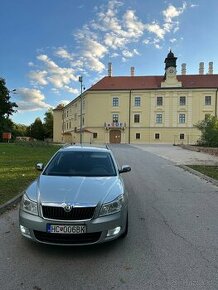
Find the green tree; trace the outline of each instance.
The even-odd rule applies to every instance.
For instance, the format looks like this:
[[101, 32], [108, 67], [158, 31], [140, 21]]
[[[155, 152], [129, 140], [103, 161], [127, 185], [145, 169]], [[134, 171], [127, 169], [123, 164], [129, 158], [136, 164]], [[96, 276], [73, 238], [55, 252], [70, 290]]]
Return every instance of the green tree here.
[[53, 112], [52, 108], [49, 108], [47, 112], [45, 113], [44, 122], [44, 128], [45, 138], [53, 138]]
[[14, 123], [13, 125], [13, 129], [12, 133], [14, 137], [21, 136], [26, 136], [27, 134], [27, 126], [23, 124], [18, 124]]
[[12, 132], [13, 124], [9, 117], [10, 116], [16, 111], [15, 107], [16, 109], [18, 107], [16, 103], [10, 101], [10, 91], [7, 89], [5, 80], [1, 78], [0, 79], [0, 138], [2, 137], [2, 133], [5, 132]]
[[28, 127], [27, 131], [27, 135], [38, 140], [44, 140], [44, 127], [40, 118], [36, 118], [34, 122], [35, 123], [33, 123]]
[[197, 128], [202, 132], [201, 139], [200, 138], [199, 145], [201, 145], [211, 147], [218, 147], [218, 119], [214, 116], [209, 115], [209, 116], [206, 117], [205, 120], [199, 122], [194, 126]]

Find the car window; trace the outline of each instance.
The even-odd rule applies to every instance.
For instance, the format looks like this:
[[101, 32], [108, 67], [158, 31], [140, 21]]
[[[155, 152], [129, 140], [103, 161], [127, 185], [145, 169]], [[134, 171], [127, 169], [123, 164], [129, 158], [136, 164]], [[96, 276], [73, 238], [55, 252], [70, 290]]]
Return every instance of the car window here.
[[115, 166], [111, 156], [108, 152], [104, 152], [68, 151], [59, 151], [56, 155], [51, 161], [48, 165], [46, 169], [43, 173], [45, 175], [68, 176], [84, 176], [88, 177], [99, 176], [115, 176], [116, 174]]

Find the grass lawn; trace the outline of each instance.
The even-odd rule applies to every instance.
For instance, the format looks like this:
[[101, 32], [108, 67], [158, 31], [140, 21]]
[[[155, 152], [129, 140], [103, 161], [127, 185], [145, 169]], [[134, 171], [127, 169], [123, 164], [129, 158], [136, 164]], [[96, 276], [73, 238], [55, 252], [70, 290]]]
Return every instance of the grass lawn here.
[[212, 178], [218, 180], [218, 166], [213, 166], [197, 165], [190, 165], [187, 167], [189, 167]]
[[28, 184], [38, 176], [40, 172], [35, 169], [35, 163], [40, 162], [47, 163], [51, 157], [61, 146], [29, 143], [23, 144], [8, 144], [0, 143], [0, 204], [2, 204], [14, 197], [23, 191]]

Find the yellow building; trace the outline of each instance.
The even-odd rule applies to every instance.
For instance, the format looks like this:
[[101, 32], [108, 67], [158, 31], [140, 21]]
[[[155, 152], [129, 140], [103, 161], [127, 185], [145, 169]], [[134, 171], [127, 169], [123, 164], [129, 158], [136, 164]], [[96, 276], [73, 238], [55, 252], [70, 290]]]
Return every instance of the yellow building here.
[[209, 70], [207, 74], [204, 74], [204, 64], [200, 62], [199, 74], [193, 75], [186, 75], [186, 67], [184, 63], [182, 66], [182, 71], [181, 75], [177, 75], [176, 64], [177, 59], [171, 51], [165, 60], [165, 75], [161, 76], [135, 76], [133, 67], [130, 76], [124, 76], [112, 77], [112, 71], [111, 64], [109, 64], [108, 75], [102, 79], [81, 95], [64, 107], [58, 106], [54, 111], [54, 142], [78, 143], [82, 140], [85, 143], [144, 143], [195, 144], [200, 137], [200, 133], [194, 126], [198, 121], [203, 120], [208, 113], [217, 117], [218, 104], [217, 100], [218, 90], [218, 75], [213, 74], [213, 64], [209, 62]]

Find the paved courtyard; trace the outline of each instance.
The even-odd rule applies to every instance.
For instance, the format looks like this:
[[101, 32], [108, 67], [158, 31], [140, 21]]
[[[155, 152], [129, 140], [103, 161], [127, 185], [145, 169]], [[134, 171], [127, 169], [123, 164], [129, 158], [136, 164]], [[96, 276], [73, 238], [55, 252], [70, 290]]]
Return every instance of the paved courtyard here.
[[141, 145], [131, 145], [135, 147], [154, 154], [166, 159], [174, 162], [178, 165], [217, 165], [218, 167], [218, 158], [217, 156], [213, 156], [209, 154], [187, 150], [182, 148], [178, 146], [168, 145], [159, 145], [153, 144], [154, 145], [147, 144], [149, 145], [143, 144], [144, 145], [139, 144]]

